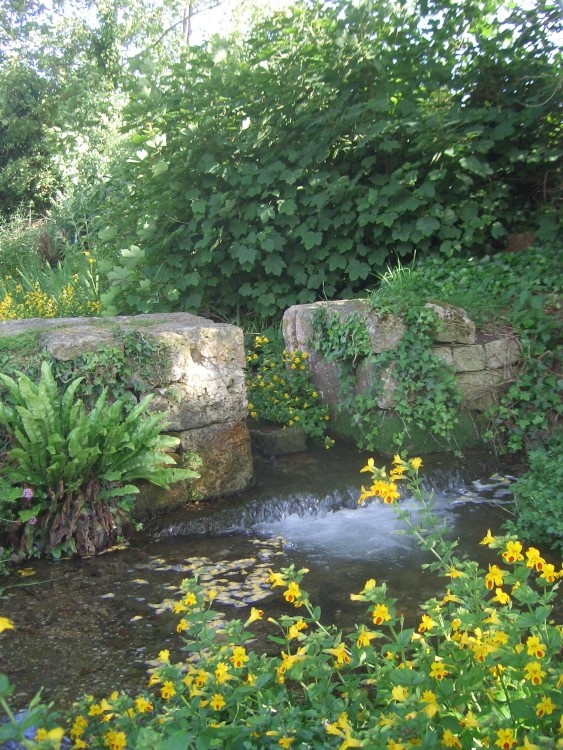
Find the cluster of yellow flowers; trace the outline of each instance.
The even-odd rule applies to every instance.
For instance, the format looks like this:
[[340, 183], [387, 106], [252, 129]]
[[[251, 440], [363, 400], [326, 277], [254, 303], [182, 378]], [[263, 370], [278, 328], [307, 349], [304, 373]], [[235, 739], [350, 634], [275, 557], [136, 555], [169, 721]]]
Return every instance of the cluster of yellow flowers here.
[[288, 427], [300, 426], [309, 437], [322, 440], [327, 448], [334, 444], [333, 440], [325, 436], [326, 424], [329, 420], [328, 408], [321, 404], [318, 392], [311, 383], [309, 371], [306, 363], [309, 356], [307, 352], [298, 350], [290, 351], [278, 349], [266, 336], [256, 336], [254, 340], [254, 351], [246, 356], [246, 362], [248, 367], [247, 384], [249, 398], [248, 413], [251, 418], [258, 418]]
[[397, 482], [405, 478], [405, 472], [409, 466], [416, 471], [421, 467], [423, 461], [418, 457], [414, 458], [407, 462], [402, 459], [399, 455], [395, 455], [392, 464], [388, 480], [385, 467], [381, 468], [376, 467], [373, 458], [368, 459], [368, 463], [361, 470], [361, 472], [371, 472], [373, 481], [367, 490], [362, 484], [360, 497], [358, 501], [360, 505], [365, 503], [366, 499], [373, 497], [378, 497], [382, 499], [384, 503], [391, 504], [400, 498], [400, 494], [397, 487]]
[[7, 292], [0, 301], [0, 320], [11, 320], [33, 318], [50, 318], [70, 316], [91, 316], [98, 315], [100, 311], [100, 301], [89, 299], [84, 288], [76, 285], [78, 280], [77, 275], [73, 282], [63, 287], [58, 298], [40, 288], [39, 282], [35, 282], [33, 290], [26, 290], [18, 283], [11, 292]]

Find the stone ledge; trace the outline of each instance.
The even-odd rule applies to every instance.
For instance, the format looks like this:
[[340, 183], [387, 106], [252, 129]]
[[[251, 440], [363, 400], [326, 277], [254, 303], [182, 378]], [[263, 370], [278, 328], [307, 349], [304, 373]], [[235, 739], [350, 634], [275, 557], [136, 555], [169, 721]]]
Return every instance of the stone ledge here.
[[[64, 361], [74, 360], [86, 353], [113, 346], [122, 346], [118, 334], [137, 331], [165, 346], [169, 354], [170, 366], [158, 386], [147, 384], [148, 392], [154, 393], [151, 409], [168, 413], [169, 431], [175, 431], [181, 439], [183, 449], [197, 451], [202, 459], [201, 477], [195, 484], [194, 491], [204, 498], [237, 493], [251, 482], [253, 469], [249, 434], [245, 424], [247, 405], [244, 371], [245, 361], [243, 331], [236, 326], [214, 322], [189, 313], [157, 314], [100, 318], [34, 319], [0, 323], [0, 337], [20, 335], [33, 332], [38, 332], [38, 348], [44, 348], [53, 358]], [[172, 506], [178, 503], [178, 496], [185, 492], [185, 487], [180, 486], [168, 494]], [[131, 391], [136, 392], [142, 373], [132, 373]]]

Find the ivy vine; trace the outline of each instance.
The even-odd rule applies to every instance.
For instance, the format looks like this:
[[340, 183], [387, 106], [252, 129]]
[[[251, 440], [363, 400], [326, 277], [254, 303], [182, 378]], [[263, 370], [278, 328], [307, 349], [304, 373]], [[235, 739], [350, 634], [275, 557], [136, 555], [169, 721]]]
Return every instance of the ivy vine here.
[[[373, 450], [381, 428], [376, 416], [388, 376], [392, 376], [394, 385], [391, 397], [393, 410], [402, 421], [404, 428], [394, 434], [393, 443], [399, 449], [406, 441], [412, 426], [428, 431], [435, 439], [451, 443], [461, 397], [452, 369], [431, 351], [440, 322], [432, 310], [420, 304], [411, 307], [400, 315], [407, 329], [395, 348], [376, 353], [372, 349], [370, 337], [364, 319], [359, 312], [346, 317], [335, 314], [328, 314], [325, 308], [320, 308], [313, 318], [314, 348], [328, 360], [339, 364], [341, 409], [351, 413], [352, 424], [358, 429], [357, 445], [362, 449]], [[358, 365], [367, 359], [373, 372], [369, 388], [361, 393], [356, 393]], [[384, 308], [383, 316], [392, 313]]]

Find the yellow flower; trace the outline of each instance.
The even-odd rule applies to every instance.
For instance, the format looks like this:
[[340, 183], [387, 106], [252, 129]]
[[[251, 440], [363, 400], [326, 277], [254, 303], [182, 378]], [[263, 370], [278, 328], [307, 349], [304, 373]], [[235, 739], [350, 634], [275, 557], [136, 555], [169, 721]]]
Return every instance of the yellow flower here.
[[496, 564], [492, 565], [489, 564], [489, 571], [485, 577], [485, 584], [488, 590], [492, 590], [494, 587], [503, 585], [506, 572], [500, 569]]
[[541, 556], [539, 550], [533, 547], [529, 547], [526, 551], [525, 555], [527, 559], [526, 566], [529, 568], [535, 568], [539, 572], [541, 572], [545, 564], [545, 560]]
[[425, 715], [429, 718], [433, 718], [437, 712], [439, 708], [436, 697], [436, 695], [433, 691], [427, 690], [422, 693], [420, 700], [427, 704], [422, 710]]
[[408, 689], [400, 685], [399, 685], [392, 688], [392, 697], [395, 701], [400, 702], [405, 701], [408, 697], [409, 693]]
[[358, 594], [350, 594], [350, 599], [353, 601], [367, 601], [367, 597], [365, 594], [369, 591], [375, 590], [376, 584], [376, 579], [369, 579], [366, 583], [362, 591]]
[[442, 680], [448, 673], [443, 663], [438, 661], [434, 661], [431, 666], [430, 676], [438, 680]]
[[529, 680], [532, 684], [537, 685], [541, 684], [543, 679], [546, 675], [546, 672], [541, 669], [541, 664], [538, 662], [531, 662], [526, 664], [524, 668], [525, 674], [525, 679]]
[[370, 646], [370, 641], [377, 637], [376, 633], [367, 630], [362, 626], [358, 634], [356, 642], [356, 646], [359, 648], [366, 648]]
[[254, 622], [258, 620], [262, 619], [263, 615], [264, 615], [264, 611], [255, 607], [251, 607], [251, 612], [249, 617], [244, 624], [245, 627]]
[[436, 624], [428, 615], [422, 615], [420, 624], [418, 628], [418, 632], [421, 633], [431, 630]]
[[284, 597], [288, 603], [294, 603], [302, 597], [302, 593], [299, 587], [299, 584], [293, 581], [288, 584], [288, 588], [284, 593]]
[[534, 635], [527, 638], [526, 643], [527, 651], [528, 655], [533, 656], [537, 658], [544, 658], [546, 651], [546, 646], [540, 642], [539, 636]]
[[229, 660], [235, 668], [239, 668], [243, 667], [245, 663], [249, 660], [249, 658], [244, 647], [242, 646], [234, 646], [232, 651], [232, 655]]
[[228, 665], [224, 662], [219, 662], [216, 667], [215, 672], [214, 672], [217, 683], [222, 684], [233, 677], [229, 674], [229, 669]]
[[50, 740], [54, 742], [60, 743], [64, 735], [64, 729], [60, 727], [56, 727], [48, 731], [42, 728], [37, 729], [35, 737], [35, 741], [39, 742], [47, 740]]
[[412, 459], [411, 459], [410, 463], [412, 467], [416, 470], [418, 470], [422, 465], [422, 460], [420, 457], [416, 457]]
[[462, 746], [460, 741], [458, 737], [452, 733], [452, 731], [446, 728], [443, 732], [442, 739], [443, 745], [448, 748], [455, 748], [460, 749]]
[[349, 723], [347, 714], [343, 711], [334, 723], [328, 723], [324, 726], [327, 733], [341, 738], [344, 740], [338, 750], [346, 750], [349, 748], [362, 747], [362, 743], [357, 739], [352, 737], [352, 729]]
[[544, 580], [549, 583], [553, 583], [559, 575], [555, 570], [555, 565], [547, 563], [542, 567], [542, 572], [539, 578]]
[[358, 500], [358, 505], [363, 505], [367, 499], [368, 499], [375, 496], [375, 492], [373, 492], [371, 488], [367, 490], [362, 484], [361, 489], [361, 494]]
[[144, 713], [153, 711], [153, 706], [150, 701], [147, 700], [143, 697], [139, 697], [135, 699], [135, 706], [138, 713]]
[[173, 682], [169, 681], [165, 681], [160, 689], [161, 696], [164, 700], [168, 700], [176, 694], [176, 690]]
[[307, 623], [303, 620], [299, 620], [292, 624], [288, 630], [287, 638], [290, 640], [298, 637], [300, 632], [308, 627]]
[[383, 604], [377, 604], [374, 608], [372, 616], [373, 621], [375, 625], [380, 625], [384, 622], [388, 621], [392, 619], [388, 609], [387, 605]]
[[111, 750], [123, 750], [127, 745], [127, 738], [125, 732], [110, 731], [104, 735], [104, 745]]
[[556, 708], [556, 703], [555, 705], [549, 697], [543, 696], [541, 700], [536, 706], [536, 715], [541, 718], [546, 715], [551, 715]]
[[0, 633], [8, 629], [15, 629], [15, 627], [12, 621], [6, 617], [0, 616]]
[[479, 723], [474, 715], [470, 709], [464, 718], [460, 719], [460, 725], [465, 728], [475, 729], [479, 727]]
[[211, 707], [216, 711], [220, 711], [226, 704], [224, 697], [220, 693], [215, 693], [212, 697], [210, 703]]
[[506, 541], [506, 550], [502, 553], [502, 557], [506, 562], [511, 563], [523, 560], [524, 558], [521, 553], [522, 549], [522, 544], [518, 541]]
[[376, 471], [375, 463], [373, 458], [369, 458], [366, 465], [360, 470], [360, 474], [362, 472], [370, 472], [372, 473]]
[[498, 586], [495, 590], [495, 595], [491, 601], [495, 601], [502, 605], [509, 604], [511, 601], [510, 596], [500, 588]]
[[500, 729], [496, 731], [497, 739], [494, 744], [503, 750], [510, 750], [511, 747], [516, 744], [516, 740], [512, 729]]
[[75, 740], [82, 736], [85, 730], [88, 725], [88, 720], [84, 717], [82, 715], [78, 715], [75, 719], [69, 733], [71, 739]]
[[480, 542], [481, 545], [490, 545], [495, 543], [496, 542], [496, 538], [491, 534], [491, 530], [489, 528], [486, 535]]
[[180, 633], [188, 629], [189, 626], [187, 621], [183, 618], [179, 621], [179, 622], [176, 628], [176, 632]]
[[286, 582], [282, 574], [273, 571], [269, 569], [270, 576], [268, 577], [267, 581], [271, 586], [273, 588], [277, 586], [286, 586]]
[[278, 740], [278, 744], [283, 748], [290, 748], [291, 744], [293, 743], [295, 738], [294, 737], [290, 737], [284, 736], [286, 737], [283, 737]]
[[168, 649], [164, 649], [166, 650], [161, 650], [158, 655], [158, 660], [164, 663], [169, 663], [170, 659], [170, 653]]
[[335, 666], [339, 667], [346, 663], [350, 663], [350, 657], [347, 652], [344, 644], [342, 643], [337, 646], [338, 647], [326, 649], [325, 652], [330, 654], [335, 657]]
[[537, 745], [532, 743], [528, 740], [527, 736], [524, 736], [524, 740], [523, 745], [519, 746], [516, 750], [540, 750], [540, 747]]

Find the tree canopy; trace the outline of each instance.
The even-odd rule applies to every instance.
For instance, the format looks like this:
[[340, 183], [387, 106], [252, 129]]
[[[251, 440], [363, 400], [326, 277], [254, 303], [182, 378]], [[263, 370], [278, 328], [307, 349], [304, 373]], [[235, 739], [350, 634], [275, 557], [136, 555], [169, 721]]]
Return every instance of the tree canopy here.
[[[527, 10], [505, 0], [417, 0], [408, 4], [370, 0], [305, 0], [256, 22], [249, 32], [197, 46], [161, 46], [167, 27], [142, 0], [110, 5], [98, 4], [98, 25], [88, 31], [90, 45], [78, 63], [70, 62], [66, 76], [80, 81], [84, 98], [69, 98], [67, 85], [28, 64], [24, 71], [41, 93], [15, 86], [28, 111], [19, 146], [25, 156], [47, 153], [48, 165], [61, 142], [45, 144], [41, 125], [50, 118], [50, 133], [57, 127], [63, 100], [78, 124], [90, 127], [118, 90], [128, 101], [122, 111], [122, 150], [100, 176], [97, 172], [89, 209], [100, 225], [99, 239], [116, 257], [109, 272], [110, 289], [103, 299], [108, 313], [179, 309], [198, 310], [231, 318], [249, 312], [270, 317], [291, 304], [360, 293], [392, 260], [427, 253], [487, 253], [504, 247], [509, 232], [531, 229], [546, 239], [556, 231], [560, 193], [561, 119], [560, 115], [561, 59], [555, 40], [562, 27], [557, 3], [540, 0]], [[8, 179], [9, 185], [28, 185], [26, 194], [37, 200], [38, 186], [15, 175]], [[0, 89], [8, 91], [8, 66], [2, 62]], [[140, 45], [139, 19], [147, 21], [144, 45]], [[86, 83], [94, 67], [100, 87]], [[36, 107], [40, 97], [55, 109]], [[0, 104], [5, 114], [9, 99], [3, 94]], [[16, 162], [17, 148], [4, 165]], [[99, 151], [103, 138], [88, 147]], [[10, 134], [3, 124], [0, 142]], [[131, 68], [123, 67], [129, 50]]]

